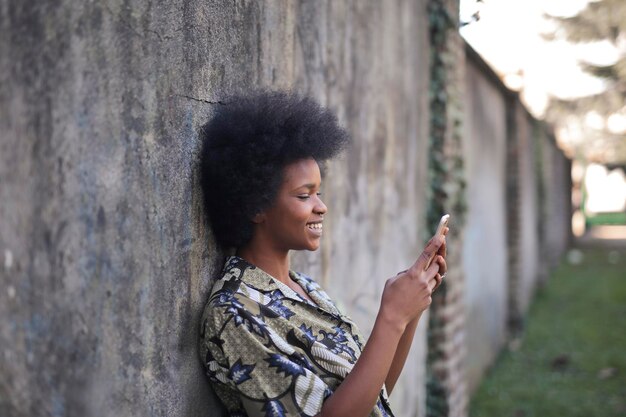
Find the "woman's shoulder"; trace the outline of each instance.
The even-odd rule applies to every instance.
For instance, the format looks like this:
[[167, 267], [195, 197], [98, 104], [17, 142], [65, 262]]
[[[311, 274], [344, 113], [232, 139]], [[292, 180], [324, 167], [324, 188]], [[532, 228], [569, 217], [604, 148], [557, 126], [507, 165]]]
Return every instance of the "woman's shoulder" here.
[[250, 267], [251, 265], [241, 258], [234, 256], [229, 256], [226, 260], [222, 269], [221, 273], [213, 284], [209, 302], [217, 292], [224, 292], [235, 293], [239, 286], [241, 285], [242, 279], [246, 269]]
[[211, 290], [209, 298], [206, 304], [204, 314], [206, 317], [219, 316], [219, 314], [248, 309], [256, 310], [259, 303], [266, 304], [271, 297], [272, 290], [275, 290], [275, 284], [270, 282], [270, 277], [256, 266], [251, 264], [242, 258], [233, 255], [228, 257], [226, 260], [220, 276], [215, 281]]
[[230, 256], [226, 259], [222, 271], [213, 284], [208, 300], [206, 303], [203, 316], [204, 319], [211, 318], [215, 318], [224, 310], [218, 307], [227, 307], [236, 301], [236, 294], [240, 292], [240, 287], [242, 284], [242, 278], [245, 270], [249, 265], [240, 258], [234, 256]]

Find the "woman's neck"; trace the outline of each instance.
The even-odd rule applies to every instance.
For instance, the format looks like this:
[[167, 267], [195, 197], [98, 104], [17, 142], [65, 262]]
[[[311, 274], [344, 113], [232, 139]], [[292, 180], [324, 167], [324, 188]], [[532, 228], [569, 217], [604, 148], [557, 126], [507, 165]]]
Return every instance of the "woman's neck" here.
[[258, 267], [276, 279], [286, 284], [290, 282], [289, 273], [290, 264], [289, 261], [289, 255], [288, 251], [276, 251], [263, 245], [256, 245], [252, 242], [245, 247], [237, 249], [236, 255], [242, 258], [248, 262]]

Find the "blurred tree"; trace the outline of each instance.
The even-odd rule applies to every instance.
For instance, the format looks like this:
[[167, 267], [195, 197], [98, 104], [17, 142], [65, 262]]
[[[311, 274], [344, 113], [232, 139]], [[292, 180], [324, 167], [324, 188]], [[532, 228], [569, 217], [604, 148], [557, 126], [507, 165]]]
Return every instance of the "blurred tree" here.
[[610, 65], [597, 65], [585, 61], [581, 61], [581, 68], [588, 73], [605, 80], [606, 89], [600, 93], [571, 100], [552, 98], [546, 115], [547, 119], [559, 127], [566, 128], [576, 136], [573, 145], [576, 153], [588, 160], [610, 164], [626, 165], [626, 7], [626, 0], [591, 0], [584, 9], [573, 17], [549, 17], [558, 23], [558, 29], [550, 35], [546, 35], [546, 39], [564, 39], [576, 43], [584, 43], [609, 41], [618, 52], [618, 59]]

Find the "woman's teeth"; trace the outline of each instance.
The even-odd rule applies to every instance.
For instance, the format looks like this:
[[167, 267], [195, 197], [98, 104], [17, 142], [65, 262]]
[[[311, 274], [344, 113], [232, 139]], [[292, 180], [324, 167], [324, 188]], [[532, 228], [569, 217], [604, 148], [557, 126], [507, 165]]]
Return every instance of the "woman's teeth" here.
[[322, 223], [314, 223], [312, 224], [308, 224], [308, 227], [312, 229], [321, 230], [323, 229]]

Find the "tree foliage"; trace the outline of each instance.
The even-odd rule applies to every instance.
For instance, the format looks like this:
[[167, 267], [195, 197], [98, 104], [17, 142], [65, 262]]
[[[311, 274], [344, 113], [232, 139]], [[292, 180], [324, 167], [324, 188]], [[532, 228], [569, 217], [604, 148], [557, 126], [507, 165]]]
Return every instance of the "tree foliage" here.
[[604, 41], [610, 42], [619, 53], [618, 59], [610, 65], [598, 65], [585, 61], [580, 63], [582, 69], [589, 74], [603, 79], [606, 86], [605, 90], [597, 94], [570, 100], [553, 98], [547, 112], [548, 120], [560, 126], [566, 118], [571, 124], [574, 119], [586, 139], [577, 146], [577, 151], [588, 159], [609, 163], [626, 163], [626, 133], [610, 131], [605, 123], [603, 127], [588, 127], [584, 118], [592, 111], [606, 119], [612, 115], [626, 115], [626, 0], [598, 0], [589, 2], [581, 12], [571, 17], [549, 17], [558, 23], [558, 30], [548, 38], [554, 39], [561, 38], [574, 43], [586, 43]]

